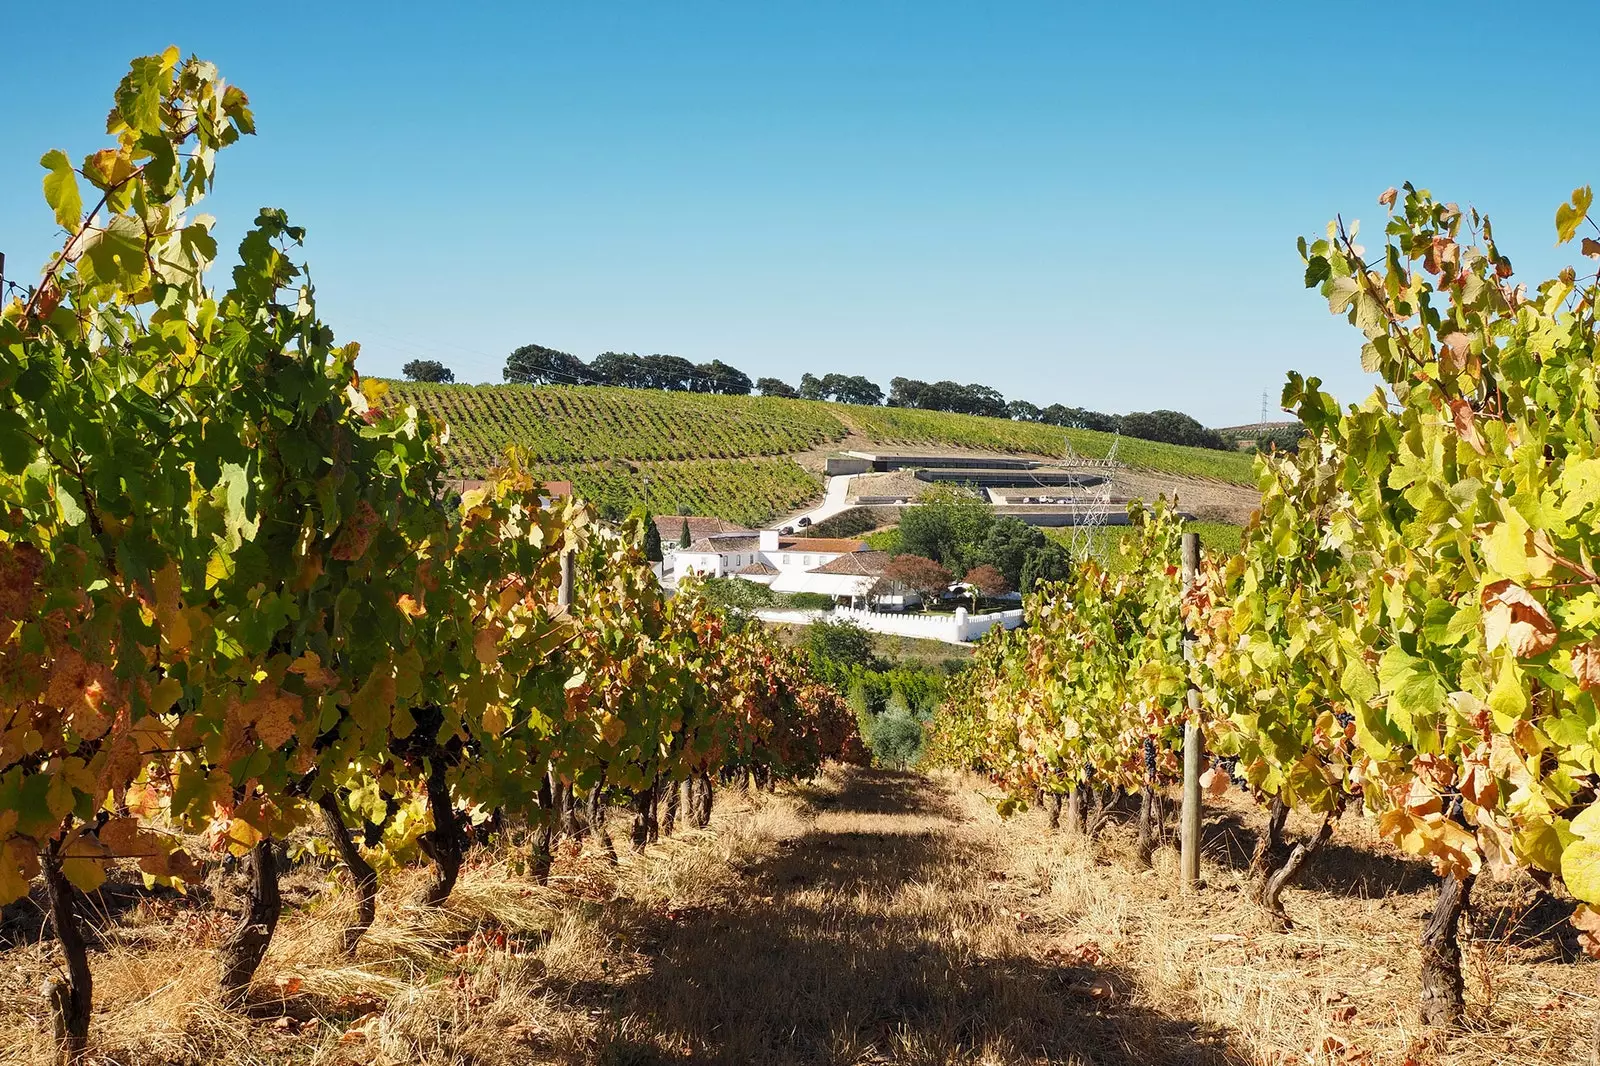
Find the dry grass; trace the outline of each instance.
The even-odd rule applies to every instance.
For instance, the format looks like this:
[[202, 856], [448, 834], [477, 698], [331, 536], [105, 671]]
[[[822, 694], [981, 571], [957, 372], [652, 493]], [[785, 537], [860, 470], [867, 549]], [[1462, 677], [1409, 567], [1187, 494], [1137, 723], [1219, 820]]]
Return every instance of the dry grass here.
[[[414, 871], [386, 881], [376, 924], [353, 961], [337, 956], [337, 935], [350, 901], [314, 891], [323, 875], [308, 869], [289, 877], [290, 909], [261, 971], [251, 1011], [228, 1013], [215, 1006], [212, 949], [230, 922], [217, 908], [145, 897], [118, 902], [92, 960], [96, 975], [95, 1058], [128, 1066], [162, 1063], [743, 1063], [1059, 1063], [1106, 1066], [1248, 1063], [1541, 1063], [1573, 1063], [1593, 1011], [1591, 968], [1560, 961], [1562, 946], [1538, 931], [1552, 916], [1504, 893], [1486, 894], [1467, 968], [1474, 1029], [1435, 1048], [1412, 1023], [1418, 933], [1432, 878], [1365, 839], [1352, 819], [1319, 869], [1330, 870], [1287, 900], [1300, 925], [1289, 935], [1270, 933], [1238, 892], [1247, 809], [1224, 810], [1209, 833], [1208, 890], [1195, 898], [1171, 893], [1173, 854], [1158, 851], [1156, 871], [1135, 875], [1119, 853], [1129, 844], [1120, 825], [1094, 846], [1047, 832], [1037, 813], [1004, 822], [962, 781], [842, 767], [774, 797], [721, 793], [711, 831], [683, 833], [613, 867], [595, 856], [564, 855], [548, 888], [526, 881], [513, 854], [476, 853], [446, 911], [409, 906], [423, 874]], [[51, 965], [49, 946], [30, 942], [0, 954], [0, 1057], [46, 1063], [51, 1053], [37, 987]]]
[[[1437, 881], [1428, 869], [1375, 839], [1369, 824], [1353, 814], [1341, 821], [1334, 840], [1285, 899], [1296, 927], [1287, 934], [1275, 931], [1245, 894], [1244, 870], [1261, 814], [1240, 795], [1208, 809], [1202, 891], [1189, 896], [1176, 890], [1176, 851], [1158, 850], [1152, 871], [1136, 872], [1131, 860], [1132, 828], [1115, 825], [1096, 843], [1049, 833], [1040, 814], [1023, 815], [1012, 829], [1011, 868], [1048, 886], [1049, 912], [1067, 917], [1061, 947], [1064, 954], [1115, 959], [1139, 977], [1135, 999], [1228, 1031], [1234, 1054], [1251, 1063], [1403, 1064], [1407, 1066], [1572, 1064], [1589, 1061], [1588, 1038], [1600, 1006], [1594, 995], [1596, 968], [1578, 956], [1562, 905], [1548, 898], [1533, 906], [1533, 883], [1498, 884], [1481, 877], [1474, 895], [1473, 930], [1464, 952], [1469, 1021], [1464, 1032], [1446, 1038], [1423, 1030], [1417, 1019], [1420, 928], [1431, 909]], [[995, 817], [974, 807], [979, 821]], [[1310, 829], [1291, 818], [1291, 829]]]

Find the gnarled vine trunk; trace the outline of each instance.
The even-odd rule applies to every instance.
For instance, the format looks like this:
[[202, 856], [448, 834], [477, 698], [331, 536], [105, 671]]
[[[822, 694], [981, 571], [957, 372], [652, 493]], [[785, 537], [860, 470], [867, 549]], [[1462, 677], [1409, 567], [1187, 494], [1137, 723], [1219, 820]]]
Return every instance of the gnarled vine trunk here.
[[655, 793], [654, 785], [650, 785], [633, 792], [632, 803], [634, 813], [631, 829], [630, 840], [634, 851], [643, 851], [650, 839], [650, 830], [653, 823], [652, 811]]
[[449, 788], [445, 762], [437, 755], [429, 760], [426, 788], [434, 828], [418, 837], [419, 846], [435, 866], [434, 878], [423, 891], [422, 902], [429, 906], [440, 906], [447, 900], [458, 878], [465, 854], [465, 835]]
[[1283, 890], [1298, 879], [1306, 864], [1327, 842], [1333, 834], [1334, 823], [1340, 812], [1336, 810], [1327, 814], [1315, 832], [1305, 840], [1297, 842], [1281, 866], [1269, 876], [1260, 896], [1260, 902], [1283, 930], [1291, 929], [1293, 924], [1283, 907], [1281, 897]]
[[1247, 875], [1253, 897], [1259, 903], [1265, 904], [1267, 887], [1274, 870], [1279, 867], [1286, 849], [1282, 838], [1290, 808], [1280, 796], [1274, 796], [1270, 806], [1266, 823], [1258, 836], [1256, 846]]
[[1044, 805], [1048, 818], [1048, 823], [1051, 830], [1059, 830], [1062, 808], [1062, 795], [1058, 792], [1046, 794]]
[[702, 773], [695, 776], [692, 780], [693, 786], [692, 797], [693, 801], [692, 822], [696, 828], [708, 828], [713, 808], [713, 787], [710, 777]]
[[1091, 839], [1097, 837], [1110, 818], [1115, 808], [1116, 800], [1116, 790], [1109, 786], [1097, 790], [1091, 786], [1085, 786], [1089, 789], [1090, 810], [1086, 818], [1085, 833]]
[[1162, 798], [1154, 786], [1148, 785], [1141, 791], [1141, 802], [1138, 821], [1138, 830], [1136, 858], [1141, 865], [1150, 866], [1153, 853], [1159, 841], [1161, 827], [1163, 823]]
[[605, 783], [603, 775], [601, 779], [591, 790], [588, 797], [588, 817], [590, 830], [600, 842], [606, 857], [614, 863], [617, 858], [617, 854], [606, 825], [607, 811], [605, 800]]
[[1460, 948], [1457, 936], [1460, 916], [1468, 903], [1474, 877], [1461, 878], [1451, 874], [1441, 882], [1436, 906], [1425, 927], [1422, 939], [1421, 986], [1420, 1006], [1422, 1021], [1429, 1026], [1452, 1027], [1460, 1023], [1464, 1010], [1464, 986], [1460, 963]]
[[552, 848], [560, 813], [556, 805], [556, 798], [552, 788], [551, 777], [548, 773], [541, 776], [537, 794], [538, 820], [530, 841], [530, 869], [537, 882], [544, 885], [548, 880], [552, 864]]
[[675, 828], [679, 807], [681, 790], [678, 783], [666, 777], [661, 783], [658, 799], [660, 806], [659, 824], [661, 833], [670, 836]]
[[277, 859], [271, 838], [263, 838], [252, 849], [246, 861], [248, 878], [245, 894], [245, 906], [238, 925], [218, 950], [221, 965], [220, 988], [225, 1001], [231, 1003], [242, 1001], [253, 977], [268, 948], [282, 910]]
[[92, 977], [88, 962], [86, 945], [75, 903], [75, 890], [61, 870], [60, 861], [52, 847], [39, 856], [44, 876], [51, 924], [65, 960], [67, 973], [66, 981], [53, 977], [45, 983], [44, 993], [52, 1012], [60, 1062], [77, 1064], [86, 1052], [92, 1008]]
[[575, 840], [582, 840], [589, 828], [580, 820], [572, 783], [556, 780], [554, 787], [556, 804], [559, 810], [559, 834]]
[[1083, 805], [1083, 790], [1075, 785], [1068, 793], [1065, 804], [1066, 822], [1067, 831], [1074, 835], [1082, 835], [1085, 829]]
[[324, 794], [318, 801], [327, 833], [332, 840], [341, 860], [350, 871], [357, 896], [357, 917], [341, 933], [342, 952], [346, 955], [353, 955], [360, 940], [375, 919], [378, 879], [375, 871], [362, 855], [343, 820], [337, 801], [332, 794]]

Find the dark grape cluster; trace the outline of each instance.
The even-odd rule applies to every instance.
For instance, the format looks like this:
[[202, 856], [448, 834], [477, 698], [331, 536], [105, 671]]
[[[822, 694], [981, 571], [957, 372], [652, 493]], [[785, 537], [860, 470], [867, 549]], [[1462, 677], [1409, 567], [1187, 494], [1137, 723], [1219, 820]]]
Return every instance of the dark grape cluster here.
[[1248, 782], [1239, 772], [1239, 756], [1219, 756], [1214, 758], [1215, 765], [1227, 772], [1231, 781], [1238, 787], [1247, 788]]
[[1145, 769], [1147, 780], [1154, 780], [1156, 776], [1156, 744], [1152, 738], [1146, 738], [1144, 742], [1144, 748], [1143, 752]]
[[1335, 714], [1336, 719], [1342, 727], [1348, 727], [1354, 724], [1355, 720], [1353, 713], [1346, 711], [1336, 711]]

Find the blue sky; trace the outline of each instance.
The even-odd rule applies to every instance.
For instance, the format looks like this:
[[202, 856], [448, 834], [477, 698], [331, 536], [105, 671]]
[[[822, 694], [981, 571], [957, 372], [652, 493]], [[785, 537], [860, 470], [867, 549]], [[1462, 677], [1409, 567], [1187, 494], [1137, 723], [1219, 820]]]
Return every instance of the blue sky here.
[[341, 336], [362, 340], [365, 371], [392, 374], [410, 357], [439, 357], [463, 380], [495, 380], [511, 347], [535, 341], [588, 358], [606, 349], [724, 360], [756, 376], [836, 372], [986, 382], [1011, 397], [1115, 411], [1179, 407], [1216, 426], [1254, 420], [1289, 368], [1320, 375], [1347, 402], [1367, 393], [1355, 332], [1302, 286], [1294, 242], [1340, 212], [1377, 228], [1379, 192], [1406, 179], [1491, 212], [1500, 244], [1531, 284], [1571, 259], [1553, 246], [1553, 211], [1574, 187], [1599, 177], [1582, 41], [1570, 33], [1571, 8], [1522, 11], [1463, 2], [1434, 14], [1389, 5], [852, 3], [364, 4], [327, 0], [172, 10], [78, 3], [68, 24], [49, 4], [8, 10], [0, 89], [0, 243], [11, 278], [29, 278], [58, 238], [40, 194], [38, 156], [59, 146], [75, 159], [102, 144], [103, 116], [128, 59], [173, 44], [211, 59], [252, 97], [260, 133], [224, 155], [210, 210], [231, 246], [260, 205], [283, 206], [304, 227], [322, 313]]

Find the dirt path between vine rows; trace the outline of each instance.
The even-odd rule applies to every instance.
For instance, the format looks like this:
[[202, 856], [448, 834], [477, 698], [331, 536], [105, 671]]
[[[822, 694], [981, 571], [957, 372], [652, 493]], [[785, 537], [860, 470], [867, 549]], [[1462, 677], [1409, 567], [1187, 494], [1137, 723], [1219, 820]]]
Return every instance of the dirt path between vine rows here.
[[743, 816], [768, 819], [754, 834], [765, 841], [713, 904], [681, 910], [645, 949], [649, 965], [611, 1005], [621, 1015], [604, 1059], [615, 1062], [715, 1061], [733, 1063], [1056, 1063], [1155, 1066], [1228, 1062], [1218, 1041], [1186, 1021], [1140, 1006], [1134, 979], [1109, 960], [1094, 958], [1040, 911], [1051, 882], [1048, 868], [1020, 874], [1007, 855], [1007, 828], [982, 815], [982, 801], [944, 781], [913, 774], [846, 768], [764, 803], [788, 809], [784, 818], [751, 806], [724, 815], [735, 833]]

